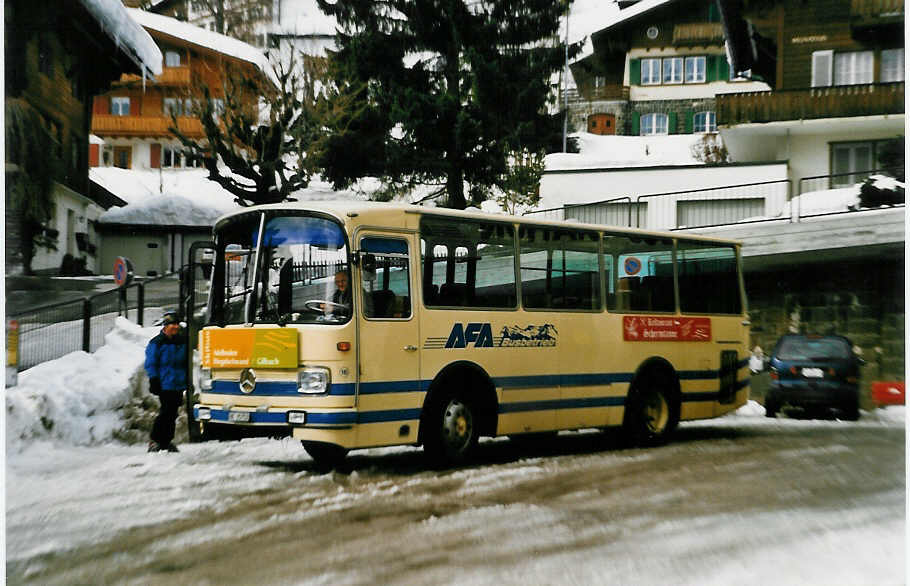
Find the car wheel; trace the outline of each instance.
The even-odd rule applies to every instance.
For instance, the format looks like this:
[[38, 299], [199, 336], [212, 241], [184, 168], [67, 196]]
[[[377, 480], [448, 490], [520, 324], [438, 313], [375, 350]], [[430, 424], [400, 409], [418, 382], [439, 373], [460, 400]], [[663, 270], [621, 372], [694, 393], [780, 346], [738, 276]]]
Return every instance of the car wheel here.
[[765, 412], [766, 417], [772, 418], [776, 417], [779, 410], [779, 406], [773, 401], [766, 400], [765, 405]]
[[302, 444], [305, 450], [312, 458], [316, 464], [317, 469], [326, 471], [334, 469], [343, 461], [347, 454], [348, 450], [338, 445], [324, 442], [302, 441]]
[[443, 466], [459, 463], [466, 461], [474, 450], [479, 440], [478, 420], [476, 410], [471, 402], [456, 394], [446, 393], [440, 399], [430, 404], [425, 423], [424, 450], [435, 464]]
[[843, 414], [843, 419], [850, 421], [856, 421], [860, 418], [859, 407], [859, 397], [854, 397], [842, 408]]

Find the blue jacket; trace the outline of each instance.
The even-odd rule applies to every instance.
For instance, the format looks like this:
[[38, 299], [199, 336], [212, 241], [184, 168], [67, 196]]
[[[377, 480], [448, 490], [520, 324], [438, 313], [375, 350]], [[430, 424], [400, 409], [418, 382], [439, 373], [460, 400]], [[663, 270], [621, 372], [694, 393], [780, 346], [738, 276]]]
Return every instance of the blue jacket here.
[[187, 348], [186, 339], [182, 332], [177, 334], [173, 338], [169, 338], [162, 332], [150, 341], [146, 348], [146, 357], [144, 366], [149, 378], [159, 378], [163, 391], [181, 391], [186, 389], [186, 368]]

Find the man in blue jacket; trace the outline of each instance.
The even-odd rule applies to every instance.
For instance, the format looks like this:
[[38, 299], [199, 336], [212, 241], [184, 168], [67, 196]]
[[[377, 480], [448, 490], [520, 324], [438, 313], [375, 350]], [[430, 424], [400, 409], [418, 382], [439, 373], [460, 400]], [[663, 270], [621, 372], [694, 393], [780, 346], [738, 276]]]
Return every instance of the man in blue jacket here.
[[187, 348], [185, 335], [181, 332], [181, 328], [175, 313], [166, 313], [162, 318], [162, 331], [148, 343], [146, 350], [145, 369], [149, 379], [151, 393], [159, 397], [161, 406], [152, 428], [148, 450], [150, 452], [165, 450], [172, 452], [178, 451], [173, 442], [178, 411], [186, 385], [186, 370]]

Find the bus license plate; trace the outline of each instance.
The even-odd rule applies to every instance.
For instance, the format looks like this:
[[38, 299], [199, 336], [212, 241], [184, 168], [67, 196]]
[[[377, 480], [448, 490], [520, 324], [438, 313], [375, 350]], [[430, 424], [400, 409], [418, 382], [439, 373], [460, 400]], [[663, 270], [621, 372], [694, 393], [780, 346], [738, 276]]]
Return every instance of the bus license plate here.
[[250, 422], [250, 413], [245, 411], [231, 411], [229, 414], [229, 421], [238, 423], [243, 422]]
[[823, 378], [823, 370], [820, 368], [803, 368], [802, 371], [803, 376], [807, 378]]

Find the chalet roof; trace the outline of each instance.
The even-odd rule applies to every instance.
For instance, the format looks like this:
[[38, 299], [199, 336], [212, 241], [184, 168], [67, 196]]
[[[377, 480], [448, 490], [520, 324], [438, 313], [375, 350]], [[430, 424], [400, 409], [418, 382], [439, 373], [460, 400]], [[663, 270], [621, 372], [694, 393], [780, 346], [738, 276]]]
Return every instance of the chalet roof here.
[[240, 40], [215, 32], [166, 16], [135, 9], [127, 9], [130, 15], [140, 24], [148, 30], [160, 33], [183, 41], [189, 44], [247, 62], [257, 67], [262, 71], [268, 73], [271, 69], [265, 56], [262, 51]]
[[99, 24], [101, 29], [114, 43], [137, 67], [138, 71], [144, 75], [159, 75], [162, 70], [162, 55], [155, 42], [147, 32], [133, 20], [127, 10], [119, 0], [79, 0], [86, 10]]
[[616, 27], [621, 24], [628, 22], [636, 17], [651, 11], [657, 8], [670, 3], [675, 0], [641, 0], [633, 5], [617, 12], [613, 18], [605, 23], [604, 27], [594, 34], [599, 34], [603, 32]]

